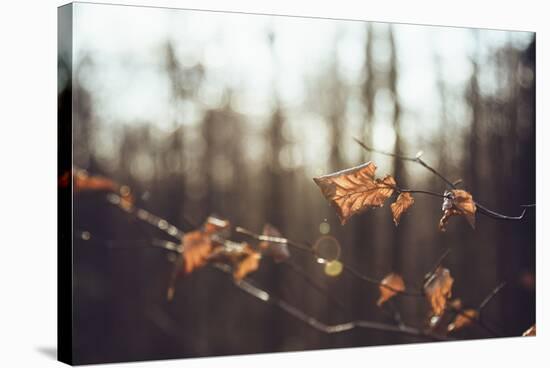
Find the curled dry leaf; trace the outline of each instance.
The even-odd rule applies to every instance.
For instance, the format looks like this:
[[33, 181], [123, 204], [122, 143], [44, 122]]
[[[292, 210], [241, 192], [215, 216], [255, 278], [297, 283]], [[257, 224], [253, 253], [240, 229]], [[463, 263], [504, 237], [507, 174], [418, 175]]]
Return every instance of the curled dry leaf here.
[[288, 247], [286, 243], [269, 241], [269, 238], [271, 238], [279, 240], [282, 239], [281, 234], [278, 229], [273, 226], [269, 224], [265, 224], [263, 228], [262, 235], [268, 238], [267, 240], [264, 240], [259, 243], [259, 248], [268, 255], [272, 257], [274, 261], [278, 263], [284, 261], [290, 257], [290, 253]]
[[203, 266], [207, 263], [213, 249], [212, 241], [209, 234], [206, 233], [201, 230], [195, 230], [185, 234], [183, 238], [183, 250], [184, 248], [183, 257], [183, 270], [185, 274], [188, 274], [194, 271], [194, 270]]
[[388, 175], [382, 179], [375, 178], [376, 165], [372, 162], [368, 162], [359, 166], [334, 173], [314, 178], [315, 183], [318, 185], [326, 199], [334, 206], [342, 225], [353, 215], [373, 207], [381, 207], [386, 199], [392, 195], [396, 187], [396, 181], [392, 176]]
[[73, 180], [73, 187], [75, 192], [88, 191], [117, 191], [118, 185], [113, 181], [107, 178], [101, 176], [89, 175], [87, 171], [82, 169], [74, 169]]
[[[133, 206], [134, 200], [130, 188], [125, 185], [120, 185], [112, 180], [101, 176], [91, 175], [84, 169], [74, 168], [73, 171], [73, 189], [75, 193], [91, 191], [98, 191], [117, 192], [120, 196], [120, 200], [118, 204], [123, 210], [128, 210]], [[69, 184], [68, 179], [64, 175], [60, 180], [60, 184], [61, 186]]]
[[457, 314], [455, 318], [447, 327], [447, 332], [452, 332], [460, 329], [469, 325], [478, 318], [479, 314], [477, 310], [473, 309], [467, 309]]
[[536, 324], [534, 324], [521, 335], [523, 336], [536, 336]]
[[379, 288], [380, 292], [380, 296], [376, 304], [380, 307], [381, 306], [399, 292], [403, 292], [405, 289], [405, 285], [403, 279], [400, 275], [393, 273], [389, 273], [381, 282]]
[[396, 201], [391, 204], [391, 209], [394, 223], [397, 227], [400, 220], [401, 215], [409, 209], [414, 203], [414, 199], [411, 194], [407, 192], [402, 192], [404, 193], [400, 193]]
[[444, 313], [448, 300], [452, 294], [451, 290], [454, 280], [451, 275], [449, 270], [440, 266], [435, 271], [435, 272], [428, 277], [424, 285], [424, 292], [435, 316], [440, 316]]
[[233, 276], [235, 281], [240, 281], [250, 273], [258, 269], [261, 258], [261, 254], [248, 245], [247, 245], [242, 249], [242, 254], [239, 261], [234, 265]]
[[213, 241], [213, 235], [221, 235], [229, 230], [230, 226], [228, 221], [216, 218], [211, 216], [206, 221], [201, 229], [189, 232], [185, 234], [182, 240], [183, 248], [183, 270], [184, 274], [188, 274], [205, 265], [210, 259], [216, 248], [220, 247], [219, 243]]
[[456, 215], [465, 217], [472, 228], [475, 229], [475, 223], [476, 205], [471, 194], [463, 190], [457, 190], [446, 191], [444, 194], [445, 198], [442, 207], [443, 215], [439, 223], [439, 227], [440, 231], [446, 231], [446, 226], [449, 218]]

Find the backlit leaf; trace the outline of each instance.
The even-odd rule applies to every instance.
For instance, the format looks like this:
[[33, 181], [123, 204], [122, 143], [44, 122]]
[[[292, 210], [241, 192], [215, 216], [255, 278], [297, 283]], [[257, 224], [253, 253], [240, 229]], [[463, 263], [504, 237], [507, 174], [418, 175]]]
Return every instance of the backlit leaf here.
[[241, 259], [234, 265], [233, 274], [234, 280], [238, 282], [248, 275], [248, 274], [257, 270], [261, 259], [261, 254], [253, 249], [247, 244], [243, 249]]
[[213, 241], [213, 237], [216, 235], [221, 236], [225, 232], [229, 230], [230, 225], [228, 221], [216, 218], [211, 216], [206, 221], [201, 229], [189, 232], [185, 234], [182, 240], [183, 248], [183, 270], [186, 275], [205, 265], [210, 259], [214, 251], [214, 248], [220, 246], [220, 244]]
[[396, 227], [399, 223], [401, 215], [409, 209], [414, 203], [414, 199], [410, 193], [404, 192], [405, 193], [400, 193], [396, 201], [391, 204], [391, 209], [394, 223], [395, 223]]
[[426, 281], [424, 285], [424, 292], [435, 316], [440, 316], [444, 313], [448, 300], [452, 295], [452, 287], [454, 280], [451, 275], [449, 270], [440, 266], [436, 270]]
[[467, 309], [457, 314], [455, 318], [447, 327], [447, 332], [452, 332], [458, 330], [467, 326], [471, 324], [478, 318], [479, 314], [477, 310], [473, 309]]
[[400, 275], [393, 273], [389, 273], [381, 282], [379, 288], [380, 292], [380, 296], [377, 302], [377, 306], [381, 306], [399, 292], [405, 291], [405, 285], [403, 279]]
[[372, 162], [368, 162], [359, 166], [334, 173], [314, 178], [315, 183], [320, 187], [322, 193], [325, 197], [335, 208], [342, 224], [345, 224], [348, 219], [353, 215], [368, 209], [383, 206], [384, 201], [392, 195], [396, 187], [395, 179], [392, 176], [388, 175], [382, 179], [375, 178], [376, 165]]
[[439, 229], [442, 231], [446, 231], [446, 226], [449, 218], [456, 215], [465, 217], [471, 227], [475, 229], [475, 223], [476, 205], [471, 194], [463, 190], [451, 190], [444, 193], [445, 198], [442, 207], [443, 215], [439, 223]]
[[212, 241], [209, 234], [206, 233], [201, 230], [195, 230], [185, 234], [183, 240], [183, 249], [184, 273], [188, 274], [201, 267], [206, 264], [213, 249]]

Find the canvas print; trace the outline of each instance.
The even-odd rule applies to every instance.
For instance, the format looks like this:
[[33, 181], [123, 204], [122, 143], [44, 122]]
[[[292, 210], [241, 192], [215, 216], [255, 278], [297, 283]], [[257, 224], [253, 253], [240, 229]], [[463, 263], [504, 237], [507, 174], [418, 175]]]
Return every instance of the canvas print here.
[[536, 335], [535, 286], [535, 34], [529, 32], [161, 8], [74, 3], [59, 8], [58, 79], [59, 359], [70, 364], [82, 364], [361, 347]]

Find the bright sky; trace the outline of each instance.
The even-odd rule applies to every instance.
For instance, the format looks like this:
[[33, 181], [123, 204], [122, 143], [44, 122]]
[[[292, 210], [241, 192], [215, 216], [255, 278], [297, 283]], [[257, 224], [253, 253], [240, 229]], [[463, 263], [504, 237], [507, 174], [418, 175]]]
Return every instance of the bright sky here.
[[[268, 120], [273, 104], [273, 90], [277, 90], [287, 114], [290, 133], [297, 132], [293, 138], [296, 142], [307, 141], [306, 147], [297, 161], [324, 160], [327, 132], [321, 114], [305, 107], [309, 83], [318, 79], [337, 57], [339, 75], [352, 92], [347, 101], [345, 138], [360, 134], [352, 128], [359, 126], [364, 113], [360, 100], [360, 86], [363, 80], [366, 34], [366, 22], [254, 15], [76, 3], [74, 28], [75, 62], [88, 54], [93, 58], [93, 66], [81, 74], [81, 83], [90, 90], [97, 105], [97, 118], [105, 125], [149, 121], [160, 129], [171, 130], [174, 121], [191, 127], [199, 121], [204, 107], [219, 106], [225, 88], [230, 87], [237, 92], [232, 107], [247, 116], [252, 128], [261, 128]], [[451, 122], [458, 126], [468, 119], [462, 97], [466, 83], [471, 73], [471, 56], [479, 55], [481, 65], [489, 64], [490, 51], [509, 43], [520, 48], [528, 46], [532, 33], [481, 30], [476, 33], [471, 29], [393, 24], [399, 65], [398, 94], [403, 107], [402, 124], [410, 141], [427, 140], [439, 129], [439, 96], [436, 85], [437, 75], [434, 61], [440, 57], [441, 75], [446, 84], [451, 101], [449, 113]], [[191, 66], [200, 61], [206, 68], [206, 80], [199, 94], [200, 106], [186, 105], [185, 121], [176, 116], [171, 100], [171, 84], [164, 70], [165, 58], [164, 46], [167, 40], [173, 41], [179, 59], [183, 66]], [[391, 127], [392, 101], [388, 93], [381, 92], [376, 97], [376, 112], [374, 140], [380, 149], [391, 149], [395, 138]], [[388, 24], [374, 23], [374, 29], [378, 37], [374, 45], [375, 67], [383, 70], [388, 64], [390, 50], [386, 39]], [[497, 76], [494, 70], [486, 68], [481, 80], [482, 93], [493, 91]], [[274, 54], [267, 41], [270, 29], [275, 35]], [[344, 152], [351, 161], [359, 154], [359, 149]], [[299, 136], [302, 131], [318, 131], [307, 137]]]

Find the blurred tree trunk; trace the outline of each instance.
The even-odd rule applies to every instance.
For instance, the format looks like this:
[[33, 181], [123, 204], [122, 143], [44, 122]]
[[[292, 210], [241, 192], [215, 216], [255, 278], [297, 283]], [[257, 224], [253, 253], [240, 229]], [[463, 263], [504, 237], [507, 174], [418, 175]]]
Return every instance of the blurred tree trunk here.
[[[396, 46], [393, 29], [390, 25], [388, 36], [388, 41], [390, 45], [391, 52], [390, 67], [388, 78], [389, 87], [393, 100], [393, 127], [395, 134], [394, 154], [399, 155], [403, 155], [402, 148], [403, 143], [402, 138], [400, 121], [401, 115], [401, 107], [399, 101], [399, 96], [397, 88], [398, 74], [398, 67]], [[391, 229], [393, 248], [393, 265], [392, 269], [398, 272], [402, 272], [403, 264], [403, 258], [407, 253], [403, 248], [404, 237], [406, 229], [406, 222], [394, 229]], [[404, 166], [403, 160], [394, 157], [392, 162], [393, 170], [393, 176], [397, 180], [400, 187], [407, 188]]]

